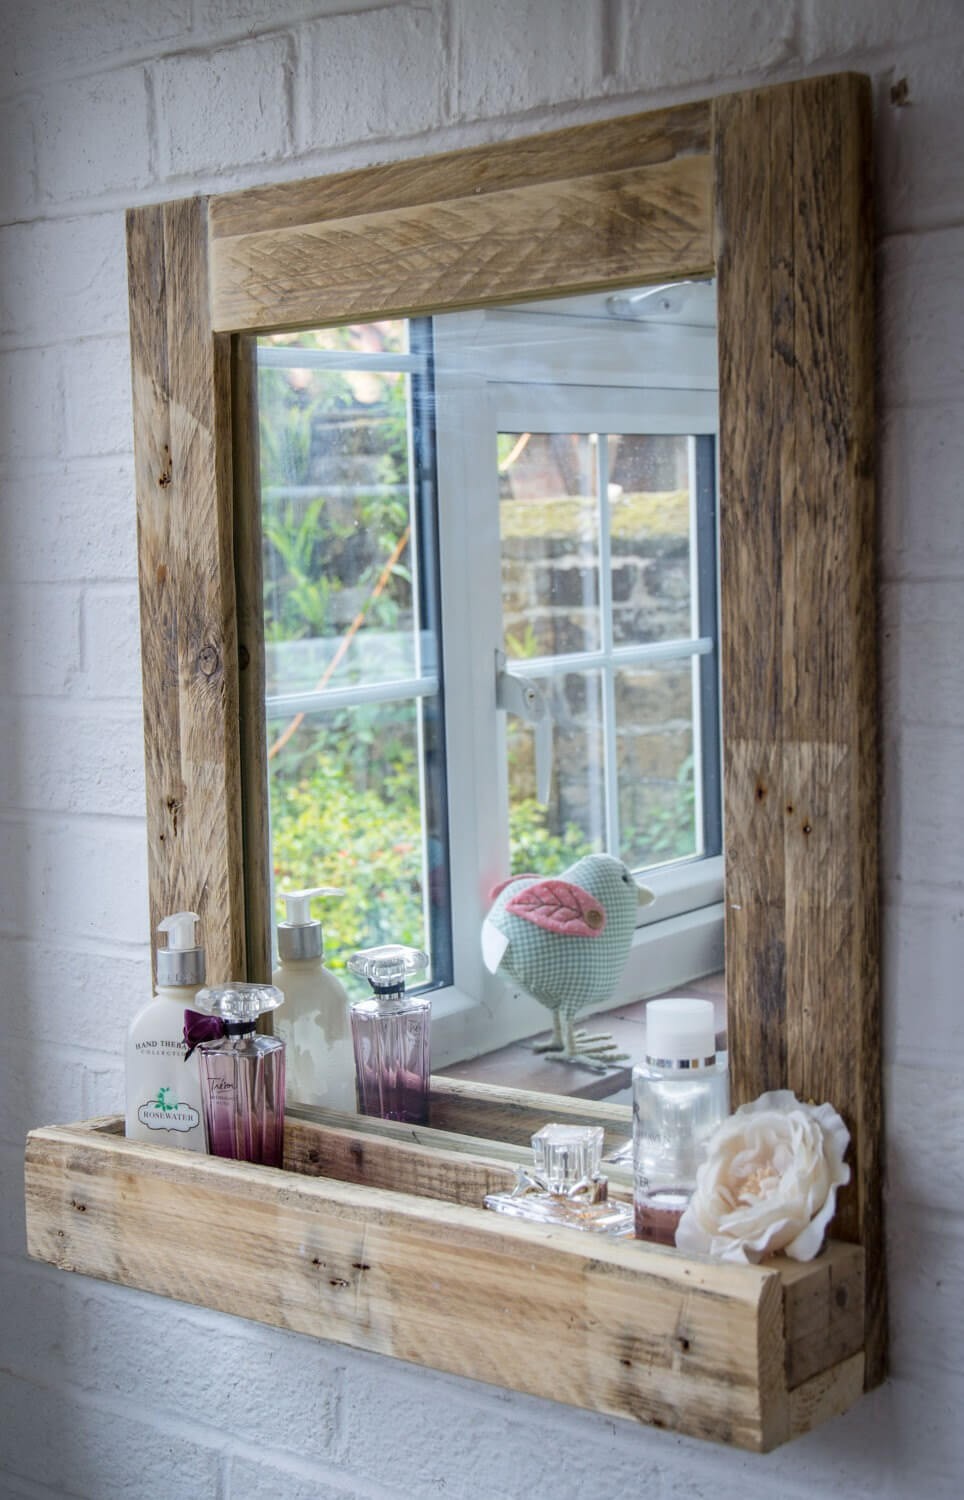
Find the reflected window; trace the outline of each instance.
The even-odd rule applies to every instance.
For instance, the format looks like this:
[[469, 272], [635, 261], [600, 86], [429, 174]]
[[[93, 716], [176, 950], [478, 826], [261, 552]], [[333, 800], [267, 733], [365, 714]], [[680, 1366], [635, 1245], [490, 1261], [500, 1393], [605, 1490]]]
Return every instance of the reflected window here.
[[[527, 1034], [525, 1012], [503, 1003], [481, 963], [478, 934], [491, 887], [512, 872], [558, 873], [587, 851], [611, 851], [638, 872], [677, 871], [642, 920], [653, 924], [719, 903], [721, 842], [717, 598], [715, 309], [712, 285], [666, 299], [623, 294], [263, 337], [258, 346], [267, 728], [273, 879], [278, 890], [333, 884], [347, 893], [325, 912], [326, 961], [341, 972], [351, 950], [385, 941], [407, 942], [433, 954], [429, 985], [455, 995], [459, 1027], [434, 1029], [439, 1063]], [[718, 914], [690, 937], [659, 963], [662, 988], [720, 967], [723, 926]], [[480, 1002], [485, 1024], [467, 1022], [464, 1008]]]

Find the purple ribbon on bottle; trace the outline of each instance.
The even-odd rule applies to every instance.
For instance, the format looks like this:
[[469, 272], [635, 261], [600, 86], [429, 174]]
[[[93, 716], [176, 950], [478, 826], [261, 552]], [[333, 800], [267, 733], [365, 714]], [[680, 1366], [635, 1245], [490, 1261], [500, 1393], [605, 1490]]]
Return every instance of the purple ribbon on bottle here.
[[183, 1035], [187, 1050], [185, 1060], [189, 1059], [199, 1044], [208, 1041], [218, 1040], [224, 1037], [226, 1033], [225, 1024], [222, 1018], [215, 1016], [186, 1009], [184, 1013], [184, 1022]]

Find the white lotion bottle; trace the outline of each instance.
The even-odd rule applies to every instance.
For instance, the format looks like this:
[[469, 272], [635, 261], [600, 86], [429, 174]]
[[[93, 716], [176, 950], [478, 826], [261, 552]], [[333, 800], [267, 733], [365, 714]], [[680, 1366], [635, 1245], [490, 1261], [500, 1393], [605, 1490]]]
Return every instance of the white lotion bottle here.
[[129, 1139], [203, 1152], [207, 1150], [197, 1057], [185, 1061], [184, 1010], [191, 1007], [205, 979], [205, 952], [196, 942], [197, 913], [180, 912], [162, 919], [157, 930], [168, 935], [167, 948], [157, 948], [157, 995], [136, 1014], [129, 1027], [126, 1049], [126, 1110], [125, 1133]]
[[323, 935], [321, 922], [310, 917], [310, 900], [322, 896], [344, 894], [337, 888], [322, 887], [282, 893], [288, 918], [278, 924], [279, 965], [272, 975], [272, 984], [282, 991], [286, 1000], [274, 1023], [275, 1034], [284, 1040], [287, 1048], [286, 1099], [289, 1104], [308, 1104], [345, 1112], [356, 1113], [354, 1058], [349, 1017], [350, 998], [339, 979], [323, 966]]

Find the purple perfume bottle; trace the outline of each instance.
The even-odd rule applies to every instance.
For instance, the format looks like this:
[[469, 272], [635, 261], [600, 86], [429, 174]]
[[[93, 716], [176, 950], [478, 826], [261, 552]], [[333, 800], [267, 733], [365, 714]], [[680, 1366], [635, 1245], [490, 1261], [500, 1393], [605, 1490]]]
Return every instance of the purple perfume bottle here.
[[405, 993], [405, 978], [427, 967], [429, 960], [426, 952], [398, 945], [387, 945], [357, 952], [348, 960], [348, 970], [369, 980], [374, 995], [351, 1005], [350, 1016], [355, 1058], [359, 1113], [417, 1124], [428, 1123], [431, 1003], [428, 996], [411, 996]]
[[278, 1167], [282, 1167], [285, 1087], [285, 1044], [279, 1038], [256, 1034], [258, 1016], [283, 1004], [283, 994], [274, 986], [238, 983], [200, 991], [196, 999], [208, 1014], [186, 1013], [185, 1035], [190, 1046], [197, 1045], [202, 1098], [209, 1152], [213, 1155]]

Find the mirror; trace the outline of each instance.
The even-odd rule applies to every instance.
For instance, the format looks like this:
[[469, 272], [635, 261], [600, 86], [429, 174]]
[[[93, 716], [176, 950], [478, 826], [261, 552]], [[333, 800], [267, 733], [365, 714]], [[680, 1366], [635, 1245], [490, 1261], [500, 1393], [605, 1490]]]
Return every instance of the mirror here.
[[[867, 1249], [867, 1371], [879, 1379], [884, 1343], [880, 1147], [874, 525], [871, 95], [867, 78], [838, 74], [326, 177], [139, 207], [127, 215], [147, 781], [147, 834], [151, 922], [182, 908], [202, 914], [211, 981], [263, 977], [270, 964], [266, 799], [250, 795], [249, 777], [264, 785], [263, 596], [244, 587], [257, 570], [254, 340], [261, 332], [372, 322], [717, 275], [720, 388], [720, 514], [728, 1038], [734, 1103], [775, 1087], [841, 1103], [853, 1140], [853, 1182], [840, 1201], [837, 1232]], [[453, 1082], [464, 1132], [489, 1136], [478, 1091]], [[506, 1107], [524, 1112], [527, 1096], [516, 1094]], [[475, 921], [465, 951], [479, 952]], [[478, 692], [495, 692], [488, 669]]]
[[[325, 927], [326, 962], [355, 994], [365, 988], [344, 969], [353, 949], [399, 940], [432, 953], [434, 1073], [580, 1098], [627, 1100], [631, 1066], [642, 1058], [644, 998], [674, 990], [714, 998], [724, 1046], [718, 617], [716, 285], [690, 280], [483, 309], [258, 336], [256, 351], [267, 760], [274, 918], [285, 919], [282, 892], [329, 885], [346, 891], [315, 908]], [[487, 973], [478, 944], [492, 888], [514, 875], [558, 876], [584, 855], [602, 852], [619, 856], [656, 898], [638, 910], [638, 927], [618, 987], [585, 1009], [591, 1035], [574, 1063], [544, 1050], [551, 1016], [509, 977]], [[324, 1034], [302, 1025], [285, 1031], [299, 1100], [325, 1106]]]

